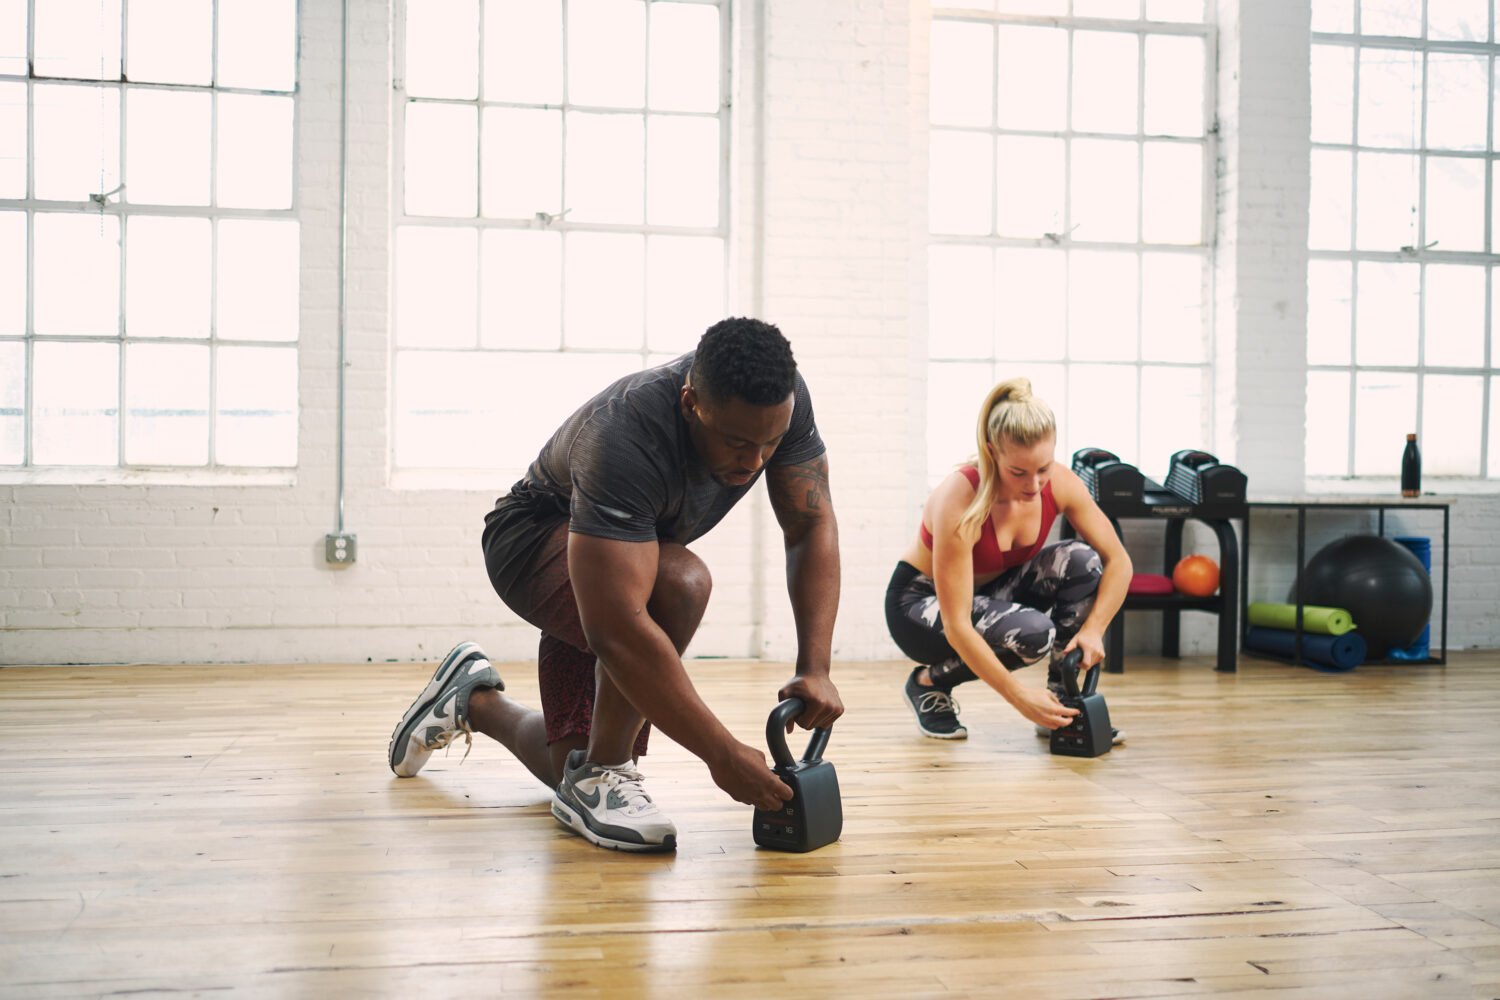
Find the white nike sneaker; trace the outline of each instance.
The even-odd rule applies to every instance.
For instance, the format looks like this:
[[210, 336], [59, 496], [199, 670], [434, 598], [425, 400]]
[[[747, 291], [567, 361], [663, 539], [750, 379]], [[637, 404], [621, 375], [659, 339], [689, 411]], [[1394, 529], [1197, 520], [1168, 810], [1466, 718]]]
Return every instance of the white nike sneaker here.
[[446, 746], [460, 734], [472, 746], [472, 732], [468, 720], [468, 702], [473, 690], [491, 688], [504, 691], [504, 683], [481, 649], [473, 642], [463, 642], [456, 646], [439, 665], [431, 680], [405, 713], [392, 734], [388, 750], [390, 767], [398, 777], [412, 777], [420, 771], [434, 750]]
[[560, 822], [597, 846], [630, 852], [668, 852], [676, 849], [676, 827], [661, 812], [642, 787], [643, 776], [632, 763], [607, 766], [586, 761], [584, 749], [570, 752], [552, 806], [553, 815]]

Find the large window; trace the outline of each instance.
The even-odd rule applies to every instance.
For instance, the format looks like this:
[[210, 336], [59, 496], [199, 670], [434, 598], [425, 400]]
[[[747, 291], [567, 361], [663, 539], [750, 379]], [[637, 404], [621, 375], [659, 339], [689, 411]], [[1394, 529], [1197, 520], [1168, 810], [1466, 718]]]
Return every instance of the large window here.
[[1024, 374], [1057, 412], [1060, 424], [1059, 461], [1081, 446], [1105, 447], [1153, 474], [1164, 474], [1172, 451], [1208, 444], [1208, 314], [1211, 151], [1208, 144], [1212, 45], [1202, 0], [970, 0], [937, 4], [932, 25], [929, 292], [929, 474], [935, 479], [973, 451], [976, 413], [985, 391], [997, 380]]
[[179, 467], [289, 467], [296, 463], [299, 235], [293, 181], [296, 0], [11, 0], [0, 4], [0, 466]]
[[1495, 61], [1498, 56], [1490, 0], [1338, 0], [1313, 3], [1311, 181], [1308, 340], [1308, 474], [1316, 476], [1395, 476], [1406, 432], [1420, 434], [1426, 474], [1438, 476], [1500, 478], [1500, 384], [1493, 294], [1500, 227], [1496, 225]]
[[727, 20], [725, 4], [703, 0], [459, 0], [438, 4], [406, 2], [398, 30], [398, 208], [395, 247], [394, 463], [397, 468], [520, 470], [531, 460], [547, 435], [583, 397], [621, 375], [688, 350], [725, 309], [727, 206]]

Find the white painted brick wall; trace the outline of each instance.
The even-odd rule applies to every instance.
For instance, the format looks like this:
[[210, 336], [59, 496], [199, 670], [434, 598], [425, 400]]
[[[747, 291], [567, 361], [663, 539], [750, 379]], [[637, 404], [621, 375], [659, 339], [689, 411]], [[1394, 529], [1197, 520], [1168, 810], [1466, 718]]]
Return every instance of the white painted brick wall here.
[[[508, 482], [482, 489], [397, 490], [388, 483], [390, 183], [389, 16], [386, 4], [354, 4], [350, 57], [350, 204], [345, 525], [359, 535], [359, 562], [341, 570], [324, 565], [321, 538], [335, 526], [338, 0], [303, 0], [300, 126], [303, 244], [300, 461], [294, 485], [0, 485], [0, 662], [383, 661], [437, 657], [460, 637], [475, 637], [501, 658], [534, 656], [535, 634], [502, 606], [488, 585], [478, 545], [483, 515]], [[733, 157], [734, 310], [777, 321], [790, 337], [811, 386], [830, 453], [833, 496], [842, 531], [843, 593], [835, 646], [840, 657], [893, 657], [880, 604], [893, 560], [906, 541], [924, 485], [926, 134], [928, 3], [924, 0], [740, 0], [733, 16], [738, 65]], [[1306, 0], [1222, 1], [1220, 55], [1219, 253], [1215, 278], [1216, 448], [1261, 490], [1300, 491], [1303, 418], [1308, 14]], [[794, 649], [779, 531], [760, 492], [696, 547], [714, 573], [715, 595], [693, 654], [790, 658]], [[1454, 511], [1450, 646], [1500, 646], [1500, 496], [1464, 497]], [[1290, 575], [1289, 529], [1272, 519], [1256, 524], [1251, 596], [1283, 594]], [[1212, 620], [1190, 614], [1184, 633], [1189, 652], [1211, 649]], [[1160, 557], [1160, 532], [1131, 532], [1137, 563], [1154, 566]], [[1132, 647], [1151, 648], [1154, 616], [1137, 615], [1128, 629]]]

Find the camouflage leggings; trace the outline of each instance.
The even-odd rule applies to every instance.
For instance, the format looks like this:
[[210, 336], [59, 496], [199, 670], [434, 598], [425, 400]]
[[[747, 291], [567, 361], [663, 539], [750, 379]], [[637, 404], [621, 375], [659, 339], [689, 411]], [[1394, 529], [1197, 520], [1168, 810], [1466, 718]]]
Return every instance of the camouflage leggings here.
[[[975, 589], [972, 605], [972, 623], [1008, 669], [1015, 670], [1038, 661], [1055, 649], [1060, 650], [1073, 638], [1092, 608], [1102, 571], [1102, 560], [1088, 544], [1075, 539], [1044, 546], [1033, 558]], [[944, 633], [933, 580], [905, 562], [899, 562], [889, 584], [886, 599], [887, 625], [898, 647], [912, 660], [928, 665], [934, 684], [944, 688], [978, 678], [953, 650]]]

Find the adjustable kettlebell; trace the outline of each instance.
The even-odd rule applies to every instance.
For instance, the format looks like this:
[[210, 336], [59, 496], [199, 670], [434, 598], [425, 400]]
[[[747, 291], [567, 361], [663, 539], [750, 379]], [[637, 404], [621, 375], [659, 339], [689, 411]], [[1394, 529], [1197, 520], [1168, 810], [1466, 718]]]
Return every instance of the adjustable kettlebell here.
[[825, 727], [815, 729], [801, 760], [794, 760], [787, 744], [785, 730], [787, 724], [803, 712], [805, 704], [801, 699], [789, 698], [779, 703], [771, 712], [766, 727], [767, 743], [775, 763], [772, 769], [792, 790], [794, 796], [777, 811], [755, 810], [752, 830], [755, 842], [760, 847], [789, 852], [809, 852], [836, 841], [842, 830], [842, 807], [837, 777], [832, 762], [821, 759], [832, 731]]
[[1075, 649], [1057, 664], [1064, 688], [1063, 705], [1080, 710], [1069, 724], [1052, 731], [1050, 739], [1051, 754], [1090, 758], [1100, 756], [1110, 751], [1112, 744], [1112, 729], [1104, 696], [1096, 693], [1101, 668], [1097, 666], [1089, 671], [1081, 691], [1078, 680], [1078, 668], [1082, 659], [1082, 651]]

